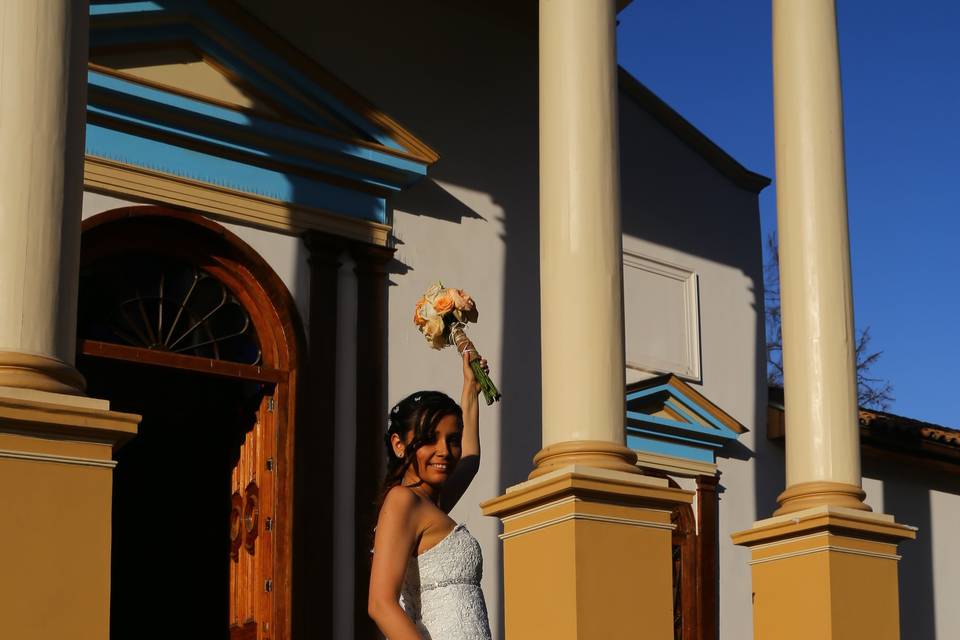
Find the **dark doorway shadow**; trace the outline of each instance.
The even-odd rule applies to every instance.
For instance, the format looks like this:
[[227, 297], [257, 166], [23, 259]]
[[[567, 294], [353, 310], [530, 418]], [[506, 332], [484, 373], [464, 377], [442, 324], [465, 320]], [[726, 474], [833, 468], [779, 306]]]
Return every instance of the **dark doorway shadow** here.
[[[165, 618], [187, 636], [229, 639], [231, 477], [246, 433], [254, 426], [260, 394], [259, 384], [141, 365], [84, 358], [79, 363], [92, 397], [109, 399], [113, 410], [143, 415], [137, 436], [117, 451], [114, 474], [111, 575], [111, 637], [116, 639], [154, 637], [160, 630], [151, 627]], [[176, 622], [170, 616], [175, 602]]]

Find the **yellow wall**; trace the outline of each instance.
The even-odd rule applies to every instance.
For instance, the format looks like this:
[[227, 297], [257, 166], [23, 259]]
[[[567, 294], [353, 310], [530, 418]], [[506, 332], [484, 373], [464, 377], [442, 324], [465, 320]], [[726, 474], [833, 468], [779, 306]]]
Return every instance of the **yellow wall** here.
[[8, 457], [0, 457], [0, 511], [3, 515], [3, 525], [0, 529], [0, 607], [4, 637], [20, 640], [107, 638], [109, 626], [109, 601], [112, 467], [108, 466], [13, 458], [17, 455], [40, 454], [111, 460], [111, 446], [4, 434], [0, 440], [0, 447]]

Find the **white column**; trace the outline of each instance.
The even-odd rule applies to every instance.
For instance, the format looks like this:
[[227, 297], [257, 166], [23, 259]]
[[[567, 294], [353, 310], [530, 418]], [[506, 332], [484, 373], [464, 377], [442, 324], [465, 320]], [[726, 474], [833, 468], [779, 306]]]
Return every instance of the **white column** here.
[[86, 91], [88, 8], [85, 0], [3, 0], [0, 4], [0, 230], [0, 386], [17, 386], [76, 394], [82, 390], [83, 380], [73, 367], [75, 343]]
[[834, 0], [773, 0], [773, 46], [777, 195], [781, 288], [784, 377], [787, 412], [786, 437], [787, 490], [782, 496], [780, 513], [824, 503], [867, 508], [862, 504], [854, 332], [845, 183], [842, 103]]
[[618, 136], [618, 100], [614, 0], [541, 0], [539, 46], [540, 89], [540, 224], [543, 440], [544, 449], [537, 457], [539, 467], [574, 460], [598, 466], [632, 469], [630, 452], [624, 447], [624, 353], [622, 291], [622, 248], [620, 214]]

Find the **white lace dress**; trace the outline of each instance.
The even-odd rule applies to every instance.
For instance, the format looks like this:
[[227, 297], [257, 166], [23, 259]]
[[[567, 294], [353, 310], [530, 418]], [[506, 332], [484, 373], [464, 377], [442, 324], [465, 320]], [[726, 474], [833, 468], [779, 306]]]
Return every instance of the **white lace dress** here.
[[425, 640], [491, 640], [486, 605], [480, 585], [482, 570], [481, 549], [477, 541], [462, 524], [458, 524], [442, 541], [422, 554], [410, 559], [401, 592], [401, 604]]

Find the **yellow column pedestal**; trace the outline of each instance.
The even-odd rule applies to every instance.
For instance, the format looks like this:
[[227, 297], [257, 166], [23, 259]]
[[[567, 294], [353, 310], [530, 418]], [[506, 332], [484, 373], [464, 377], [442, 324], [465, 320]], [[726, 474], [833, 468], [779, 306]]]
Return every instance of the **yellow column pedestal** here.
[[613, 640], [642, 637], [652, 640], [673, 640], [671, 510], [677, 503], [690, 504], [693, 493], [669, 487], [665, 480], [604, 469], [572, 465], [509, 488], [505, 494], [481, 504], [485, 515], [500, 517], [504, 525], [503, 542], [505, 616], [507, 640], [565, 640], [582, 639]]
[[0, 512], [4, 515], [0, 532], [0, 617], [3, 621], [4, 636], [24, 640], [47, 640], [53, 638], [77, 638], [107, 640], [109, 634], [111, 526], [113, 447], [135, 434], [139, 416], [109, 411], [107, 402], [90, 398], [0, 386]]
[[860, 510], [825, 505], [756, 522], [753, 528], [732, 535], [733, 543], [750, 547], [753, 588], [754, 640], [900, 640], [897, 543], [915, 538], [915, 529], [895, 522], [891, 515], [866, 513]]

